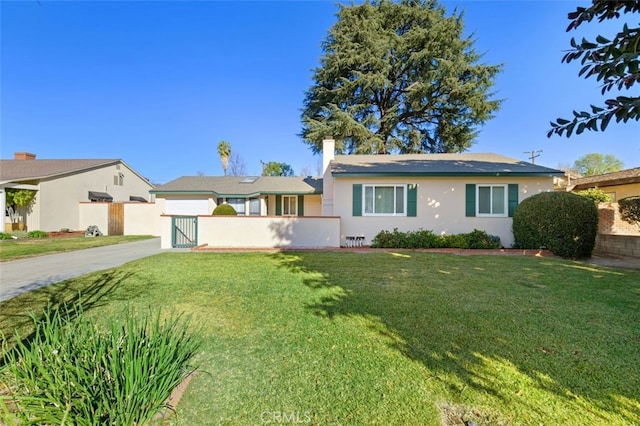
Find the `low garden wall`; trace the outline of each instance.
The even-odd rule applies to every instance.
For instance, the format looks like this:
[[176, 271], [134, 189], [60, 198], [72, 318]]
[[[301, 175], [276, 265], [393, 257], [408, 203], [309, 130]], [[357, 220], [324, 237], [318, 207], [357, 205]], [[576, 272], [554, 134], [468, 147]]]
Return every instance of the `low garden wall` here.
[[618, 203], [600, 203], [598, 206], [599, 219], [598, 226], [598, 233], [594, 250], [595, 253], [629, 256], [640, 258], [640, 226], [622, 220], [618, 208]]
[[594, 250], [595, 253], [600, 253], [624, 256], [638, 257], [638, 262], [640, 262], [640, 236], [598, 234], [596, 238], [596, 244]]
[[624, 221], [620, 216], [618, 203], [600, 203], [598, 206], [599, 221], [598, 222], [598, 234], [625, 235], [640, 236], [640, 226]]
[[[234, 216], [197, 216], [197, 245], [215, 248], [235, 248], [239, 249], [268, 248], [327, 248], [340, 246], [340, 217], [316, 217], [248, 216], [244, 217]], [[161, 215], [161, 248], [172, 248], [172, 215]]]

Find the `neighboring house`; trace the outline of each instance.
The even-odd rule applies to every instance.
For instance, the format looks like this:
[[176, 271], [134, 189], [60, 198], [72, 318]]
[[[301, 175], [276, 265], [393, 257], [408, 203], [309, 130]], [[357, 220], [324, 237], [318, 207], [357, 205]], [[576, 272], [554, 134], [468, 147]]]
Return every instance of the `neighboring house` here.
[[334, 155], [334, 141], [325, 141], [323, 163], [325, 167], [324, 181], [323, 214], [340, 216], [341, 234], [345, 236], [363, 236], [366, 243], [382, 230], [392, 230], [409, 231], [421, 229], [430, 230], [438, 234], [454, 234], [470, 232], [477, 229], [500, 237], [502, 245], [508, 247], [513, 244], [512, 219], [514, 210], [523, 199], [539, 193], [553, 190], [553, 177], [564, 175], [561, 171], [493, 154], [475, 154], [471, 153], [451, 154], [373, 155]]
[[[19, 211], [19, 217], [28, 230], [58, 231], [65, 228], [72, 230], [82, 229], [80, 225], [79, 202], [123, 202], [136, 201], [140, 202], [149, 200], [149, 190], [153, 188], [152, 184], [120, 159], [51, 159], [37, 160], [35, 154], [25, 153], [15, 153], [14, 160], [0, 160], [0, 205], [6, 205], [6, 189], [27, 189], [36, 190], [35, 201], [30, 211]], [[10, 221], [5, 212], [5, 223]]]
[[[467, 233], [477, 229], [499, 236], [504, 247], [513, 245], [512, 218], [514, 210], [523, 199], [541, 192], [553, 191], [553, 178], [564, 175], [561, 171], [493, 154], [340, 155], [334, 155], [335, 142], [327, 139], [323, 147], [323, 178], [269, 177], [182, 177], [152, 190], [163, 217], [161, 234], [163, 248], [206, 244], [217, 247], [323, 247], [345, 245], [356, 241], [367, 245], [382, 230], [431, 230], [439, 234]], [[217, 204], [226, 203], [233, 205], [242, 217], [212, 217], [211, 213]]]
[[640, 196], [640, 167], [604, 174], [596, 175], [572, 180], [571, 184], [567, 188], [568, 191], [575, 191], [584, 190], [592, 188], [599, 188], [612, 197], [612, 201], [616, 202], [623, 198], [634, 196]]
[[157, 187], [149, 192], [155, 195], [159, 210], [165, 215], [210, 215], [216, 206], [223, 203], [231, 204], [240, 216], [321, 216], [321, 207], [322, 179], [307, 177], [292, 177], [252, 176], [248, 177], [226, 176], [222, 177], [186, 176]]

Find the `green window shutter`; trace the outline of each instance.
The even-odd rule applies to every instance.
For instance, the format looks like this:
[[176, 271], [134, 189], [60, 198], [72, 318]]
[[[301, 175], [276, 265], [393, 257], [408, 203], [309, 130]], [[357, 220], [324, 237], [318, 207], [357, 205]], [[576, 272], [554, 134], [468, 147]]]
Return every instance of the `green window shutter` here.
[[411, 184], [407, 186], [407, 216], [412, 217], [417, 217], [417, 184]]
[[298, 216], [304, 216], [304, 197], [303, 195], [299, 195], [298, 198], [297, 203], [298, 201]]
[[476, 207], [476, 184], [466, 184], [466, 195], [465, 199], [466, 211], [466, 217], [475, 217]]
[[362, 184], [353, 184], [353, 189], [352, 212], [352, 216], [362, 216]]
[[276, 195], [276, 204], [275, 208], [276, 212], [276, 216], [281, 216], [282, 214], [282, 196], [280, 195]]
[[519, 199], [519, 191], [518, 184], [508, 184], [508, 216], [513, 218], [514, 211], [518, 205]]

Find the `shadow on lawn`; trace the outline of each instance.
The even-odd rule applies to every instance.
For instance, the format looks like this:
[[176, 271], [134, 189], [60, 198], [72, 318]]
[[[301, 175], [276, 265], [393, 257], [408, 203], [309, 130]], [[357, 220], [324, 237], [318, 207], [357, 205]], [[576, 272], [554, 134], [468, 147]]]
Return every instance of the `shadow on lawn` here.
[[[443, 381], [453, 402], [459, 402], [463, 393], [469, 389], [520, 405], [526, 410], [548, 420], [553, 408], [540, 409], [540, 404], [549, 404], [548, 392], [566, 401], [568, 411], [591, 413], [593, 419], [603, 422], [608, 418], [593, 410], [593, 406], [606, 413], [614, 413], [632, 424], [640, 420], [638, 401], [640, 355], [638, 351], [637, 307], [640, 301], [637, 279], [623, 280], [625, 276], [639, 277], [638, 273], [595, 267], [585, 267], [561, 261], [542, 262], [538, 259], [525, 259], [510, 263], [518, 269], [505, 279], [507, 285], [495, 284], [496, 273], [487, 271], [505, 269], [505, 263], [488, 257], [478, 258], [445, 255], [403, 256], [406, 262], [390, 257], [391, 253], [381, 254], [345, 253], [340, 256], [362, 256], [337, 263], [334, 258], [315, 253], [274, 254], [281, 266], [296, 272], [307, 273], [306, 286], [330, 293], [307, 307], [315, 314], [329, 319], [339, 316], [371, 318], [370, 328], [384, 337], [388, 344], [427, 367], [436, 379]], [[598, 318], [601, 312], [614, 313], [617, 307], [622, 307], [618, 325], [612, 317]], [[618, 276], [617, 284], [601, 285], [602, 276]], [[596, 290], [588, 296], [577, 287], [585, 283]], [[536, 396], [535, 400], [527, 399], [532, 391]]]
[[[142, 292], [129, 288], [125, 290], [121, 288], [116, 292], [121, 283], [132, 277], [135, 273], [128, 271], [112, 270], [98, 275], [90, 275], [77, 279], [68, 280], [32, 291], [0, 303], [0, 330], [4, 335], [8, 349], [14, 345], [16, 330], [23, 342], [30, 342], [34, 336], [33, 327], [34, 319], [39, 320], [44, 317], [44, 309], [48, 307], [53, 311], [57, 310], [65, 317], [70, 318], [77, 311], [67, 308], [79, 303], [85, 312], [105, 305], [113, 300], [128, 300], [139, 295]], [[3, 357], [0, 357], [0, 367], [3, 363]]]

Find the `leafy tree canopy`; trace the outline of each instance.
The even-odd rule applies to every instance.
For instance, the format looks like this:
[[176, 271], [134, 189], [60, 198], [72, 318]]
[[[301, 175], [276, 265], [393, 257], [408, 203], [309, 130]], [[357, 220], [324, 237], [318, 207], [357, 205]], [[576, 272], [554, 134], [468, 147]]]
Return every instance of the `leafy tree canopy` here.
[[[620, 31], [611, 39], [598, 34], [595, 41], [571, 39], [571, 49], [562, 57], [562, 62], [569, 63], [576, 60], [580, 60], [582, 67], [578, 74], [586, 78], [595, 77], [598, 82], [602, 82], [602, 95], [614, 88], [627, 90], [640, 80], [639, 56], [640, 52], [640, 27], [629, 28], [625, 23]], [[580, 135], [584, 130], [597, 131], [604, 131], [613, 117], [616, 122], [632, 120], [640, 120], [640, 97], [619, 96], [606, 100], [603, 106], [590, 105], [591, 111], [573, 111], [573, 119], [558, 118], [555, 122], [551, 122], [551, 128], [547, 134], [548, 138], [553, 134], [570, 136], [574, 132]], [[591, 7], [579, 7], [568, 15], [570, 22], [567, 31], [578, 28], [583, 22], [591, 22], [595, 17], [599, 22], [620, 17], [622, 13], [640, 13], [640, 2], [636, 0], [593, 0]]]
[[321, 152], [323, 138], [334, 137], [338, 152], [365, 154], [461, 152], [470, 148], [477, 133], [476, 127], [488, 120], [499, 107], [500, 100], [491, 100], [491, 87], [502, 66], [477, 63], [481, 56], [473, 50], [473, 38], [463, 38], [462, 14], [446, 17], [444, 9], [434, 0], [372, 0], [361, 4], [341, 5], [337, 15], [337, 21], [322, 44], [323, 54], [313, 76], [314, 84], [306, 93], [302, 115], [302, 137], [315, 153]]
[[6, 190], [6, 205], [10, 206], [14, 205], [18, 207], [30, 207], [35, 201], [36, 191], [27, 189], [16, 189], [10, 188]]
[[292, 168], [289, 164], [271, 161], [265, 164], [263, 168], [263, 176], [293, 176], [294, 172]]
[[575, 169], [583, 176], [590, 176], [619, 171], [623, 169], [624, 163], [614, 156], [609, 154], [605, 155], [598, 153], [591, 153], [583, 156], [576, 160], [574, 164]]

